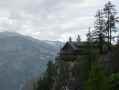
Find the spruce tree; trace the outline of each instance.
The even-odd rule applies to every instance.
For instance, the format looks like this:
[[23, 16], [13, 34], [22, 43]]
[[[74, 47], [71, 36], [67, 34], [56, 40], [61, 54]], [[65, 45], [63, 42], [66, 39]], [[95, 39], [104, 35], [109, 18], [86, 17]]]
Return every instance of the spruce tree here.
[[94, 53], [93, 50], [93, 39], [92, 35], [90, 31], [90, 26], [89, 29], [87, 36], [86, 47], [86, 51], [85, 49], [86, 56], [88, 61], [87, 61], [89, 64], [89, 71], [91, 69], [91, 65], [93, 61], [93, 57]]
[[108, 90], [108, 86], [106, 78], [103, 72], [103, 68], [101, 64], [100, 60], [97, 59], [93, 64], [92, 67], [91, 71], [89, 73], [89, 77], [87, 81], [86, 80], [84, 90]]
[[108, 48], [110, 52], [111, 50], [111, 44], [112, 36], [112, 32], [116, 32], [117, 31], [116, 27], [116, 23], [117, 23], [119, 18], [117, 16], [116, 18], [117, 11], [116, 13], [115, 5], [114, 5], [109, 1], [105, 6], [103, 10], [104, 12], [106, 23], [106, 30], [105, 31], [107, 32], [108, 36], [107, 35], [108, 41]]
[[88, 75], [90, 70], [91, 70], [92, 66], [92, 64], [97, 57], [96, 53], [94, 51], [93, 44], [93, 40], [92, 35], [90, 31], [90, 27], [89, 30], [89, 31], [87, 35], [87, 40], [85, 44], [85, 49], [84, 53], [85, 53], [83, 57], [82, 56], [83, 65], [81, 71], [81, 73], [83, 77], [82, 76], [83, 80], [83, 81], [88, 80], [86, 79], [90, 76]]
[[94, 23], [95, 27], [94, 25], [95, 29], [93, 32], [93, 35], [94, 41], [97, 45], [99, 47], [99, 51], [102, 56], [103, 52], [102, 51], [103, 47], [105, 34], [104, 30], [105, 32], [105, 22], [102, 11], [98, 10], [98, 11], [95, 16], [96, 19]]
[[78, 35], [77, 42], [80, 42], [81, 40], [80, 35]]

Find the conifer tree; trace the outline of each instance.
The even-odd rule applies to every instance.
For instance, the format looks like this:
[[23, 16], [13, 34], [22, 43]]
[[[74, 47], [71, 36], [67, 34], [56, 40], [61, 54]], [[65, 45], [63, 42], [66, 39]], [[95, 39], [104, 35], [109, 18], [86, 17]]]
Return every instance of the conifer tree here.
[[104, 12], [106, 23], [106, 30], [105, 31], [107, 32], [108, 36], [107, 35], [108, 41], [108, 48], [110, 52], [111, 50], [111, 44], [112, 36], [112, 32], [116, 32], [117, 31], [116, 27], [116, 23], [117, 23], [119, 18], [117, 16], [116, 18], [117, 11], [116, 13], [115, 5], [113, 5], [109, 0], [108, 2], [105, 6], [103, 10]]
[[78, 35], [77, 42], [80, 42], [81, 40], [80, 35]]
[[93, 64], [91, 71], [89, 73], [89, 77], [85, 84], [84, 90], [108, 90], [108, 86], [106, 78], [103, 72], [103, 68], [101, 64], [100, 60], [96, 60]]
[[91, 69], [91, 65], [93, 61], [93, 53], [94, 55], [93, 50], [93, 39], [92, 35], [90, 31], [90, 26], [89, 29], [87, 36], [86, 49], [85, 51], [87, 59], [89, 63], [89, 69]]
[[55, 69], [55, 66], [51, 60], [49, 60], [47, 65], [47, 69], [43, 76], [43, 78], [40, 78], [38, 82], [37, 81], [37, 86], [33, 88], [35, 89], [33, 90], [51, 90], [52, 86], [52, 77], [54, 73]]
[[72, 37], [69, 37], [69, 41], [71, 42], [72, 41]]
[[83, 77], [82, 76], [83, 80], [83, 81], [88, 80], [86, 79], [90, 76], [88, 75], [90, 70], [91, 70], [92, 66], [92, 64], [97, 57], [96, 53], [94, 53], [93, 46], [93, 39], [92, 35], [90, 31], [90, 27], [89, 30], [89, 31], [87, 35], [87, 40], [85, 44], [85, 52], [83, 53], [85, 53], [83, 57], [82, 58], [83, 62], [83, 66], [81, 70], [81, 73]]
[[104, 42], [105, 32], [104, 33], [105, 29], [105, 22], [102, 11], [98, 10], [98, 11], [95, 16], [96, 19], [94, 23], [95, 24], [94, 28], [95, 26], [95, 30], [93, 32], [94, 41], [97, 45], [99, 47], [99, 51], [102, 56], [103, 51], [102, 53], [102, 51]]

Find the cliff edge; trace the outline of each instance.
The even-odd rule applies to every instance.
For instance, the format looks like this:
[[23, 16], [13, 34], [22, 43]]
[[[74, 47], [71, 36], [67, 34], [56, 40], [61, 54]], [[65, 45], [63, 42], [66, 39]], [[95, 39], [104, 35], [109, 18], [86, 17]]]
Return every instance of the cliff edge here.
[[81, 62], [65, 62], [60, 66], [58, 67], [60, 68], [58, 68], [56, 73], [53, 77], [53, 82], [54, 80], [53, 85], [53, 90], [77, 90], [81, 89], [83, 84], [82, 83], [80, 71], [81, 70], [81, 66], [82, 66]]

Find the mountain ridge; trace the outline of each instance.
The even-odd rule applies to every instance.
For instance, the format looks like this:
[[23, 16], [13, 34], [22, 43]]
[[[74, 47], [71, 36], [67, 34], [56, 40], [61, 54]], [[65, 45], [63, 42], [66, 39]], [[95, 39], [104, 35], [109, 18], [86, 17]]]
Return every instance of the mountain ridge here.
[[44, 45], [45, 46], [53, 49], [54, 50], [60, 50], [61, 47], [64, 46], [65, 42], [57, 41], [43, 40], [36, 39], [29, 36], [27, 36], [20, 34], [16, 32], [15, 32], [3, 31], [5, 32], [0, 32], [0, 39], [3, 38], [9, 37], [18, 36], [23, 37], [35, 43]]
[[[7, 36], [3, 35], [5, 37], [0, 38], [0, 90], [19, 90], [23, 84], [27, 82], [29, 80], [35, 77], [36, 77], [45, 71], [46, 67], [46, 65], [49, 59], [53, 60], [53, 62], [55, 61], [55, 57], [57, 53], [57, 49], [53, 49], [49, 47], [47, 47], [48, 44], [43, 43], [43, 45], [41, 41], [41, 44], [36, 43], [26, 38], [27, 37], [19, 34], [14, 33], [13, 36], [11, 32], [9, 35], [8, 31], [6, 35]], [[1, 32], [0, 35], [1, 36], [2, 36]]]

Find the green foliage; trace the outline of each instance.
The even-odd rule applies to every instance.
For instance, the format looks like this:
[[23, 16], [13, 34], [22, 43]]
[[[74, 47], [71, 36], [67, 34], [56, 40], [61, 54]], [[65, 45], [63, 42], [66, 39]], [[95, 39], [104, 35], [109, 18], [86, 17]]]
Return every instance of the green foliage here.
[[77, 62], [82, 62], [80, 61], [84, 60], [84, 56], [81, 56], [76, 59]]
[[[95, 51], [92, 49], [94, 49], [93, 46], [93, 42], [92, 35], [90, 31], [90, 29], [87, 35], [87, 41], [85, 45], [85, 49], [86, 47], [84, 54], [85, 52], [85, 55], [81, 57], [82, 61], [83, 61], [83, 65], [81, 71], [81, 73], [83, 77], [82, 77], [84, 81], [88, 79], [87, 78], [90, 76], [88, 74], [92, 67], [92, 63], [97, 59], [97, 54], [93, 52]], [[79, 60], [80, 60], [80, 59], [79, 58]]]
[[109, 0], [106, 5], [105, 5], [103, 10], [104, 12], [103, 11], [105, 18], [105, 28], [106, 26], [105, 31], [107, 34], [108, 44], [108, 48], [110, 52], [111, 50], [111, 42], [113, 38], [112, 36], [112, 32], [117, 32], [116, 23], [118, 23], [119, 21], [118, 22], [119, 17], [116, 17], [117, 13], [115, 8], [115, 4], [114, 6]]
[[47, 71], [47, 76], [51, 83], [51, 78], [53, 75], [56, 68], [55, 69], [55, 64], [53, 64], [53, 63], [50, 59], [47, 65], [47, 68], [46, 73]]
[[119, 90], [119, 73], [115, 73], [114, 75], [113, 73], [109, 79], [109, 90]]
[[55, 64], [53, 64], [51, 60], [49, 60], [47, 65], [47, 69], [45, 73], [44, 74], [43, 78], [39, 78], [41, 79], [37, 82], [37, 87], [34, 88], [34, 90], [51, 90], [52, 86], [52, 77], [54, 73], [54, 72], [56, 69]]
[[93, 53], [92, 52], [91, 56], [86, 55], [82, 56], [83, 65], [81, 69], [82, 78], [84, 82], [89, 78], [89, 72], [92, 68], [92, 63], [98, 58], [97, 54]]
[[94, 47], [92, 35], [90, 31], [89, 32], [87, 35], [87, 39], [86, 46], [85, 55], [82, 57], [83, 61], [83, 66], [81, 70], [82, 76], [83, 76], [84, 86], [84, 90], [106, 90], [108, 89], [107, 85], [107, 81], [105, 76], [103, 72], [103, 68], [99, 59], [98, 53], [97, 55], [94, 51], [95, 48]]
[[89, 77], [85, 84], [85, 86], [84, 90], [108, 90], [106, 77], [105, 77], [103, 72], [103, 68], [99, 60], [96, 60], [93, 64], [91, 71], [89, 73]]
[[103, 47], [102, 49], [104, 43], [105, 43], [104, 39], [105, 35], [105, 22], [103, 14], [103, 12], [99, 10], [98, 11], [95, 16], [96, 19], [94, 23], [95, 24], [94, 28], [95, 26], [95, 30], [93, 32], [93, 38], [95, 43], [99, 48], [99, 49], [101, 56], [103, 52], [102, 51]]

